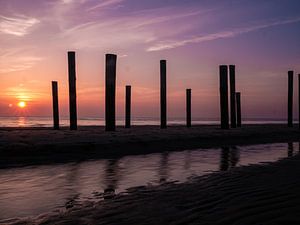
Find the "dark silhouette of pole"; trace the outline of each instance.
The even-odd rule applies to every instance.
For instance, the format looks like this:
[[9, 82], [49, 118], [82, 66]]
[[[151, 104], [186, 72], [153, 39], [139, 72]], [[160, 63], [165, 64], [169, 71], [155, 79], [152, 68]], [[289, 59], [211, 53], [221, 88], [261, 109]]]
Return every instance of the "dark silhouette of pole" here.
[[292, 127], [293, 125], [293, 71], [288, 71], [288, 127]]
[[300, 128], [300, 74], [298, 74], [298, 118], [299, 130]]
[[229, 68], [230, 75], [229, 73], [230, 79], [230, 112], [231, 118], [230, 116], [231, 122], [231, 128], [236, 128], [236, 101], [235, 92], [236, 94], [235, 87], [235, 65], [230, 65]]
[[160, 95], [161, 113], [161, 128], [163, 129], [167, 127], [167, 101], [166, 84], [166, 60], [161, 60], [160, 63]]
[[186, 89], [186, 125], [187, 127], [191, 127], [191, 89]]
[[57, 81], [52, 81], [52, 91], [53, 107], [53, 128], [56, 130], [60, 129], [59, 128], [59, 113], [58, 96], [58, 86]]
[[228, 105], [228, 69], [226, 65], [221, 65], [220, 68], [220, 103], [221, 121], [221, 128], [223, 129], [227, 129], [229, 128], [229, 124]]
[[116, 66], [117, 56], [113, 54], [106, 54], [106, 65], [105, 76], [106, 81], [105, 98], [105, 113], [106, 131], [115, 131], [115, 105], [116, 85]]
[[237, 114], [237, 127], [241, 127], [242, 123], [241, 118], [241, 94], [242, 93], [238, 92], [236, 94], [236, 98]]
[[70, 122], [70, 129], [72, 130], [76, 130], [77, 128], [77, 116], [76, 89], [76, 69], [75, 56], [75, 52], [71, 51], [73, 52], [68, 52], [68, 63], [69, 83], [69, 102]]
[[130, 128], [131, 126], [131, 87], [132, 86], [128, 85], [126, 87], [126, 98], [125, 96], [126, 101], [125, 106], [126, 104], [125, 109], [125, 128]]

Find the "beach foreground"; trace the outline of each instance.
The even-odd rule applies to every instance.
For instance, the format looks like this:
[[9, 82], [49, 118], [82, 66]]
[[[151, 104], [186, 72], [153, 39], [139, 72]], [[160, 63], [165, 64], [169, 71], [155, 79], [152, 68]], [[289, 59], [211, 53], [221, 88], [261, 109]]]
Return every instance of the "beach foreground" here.
[[300, 155], [273, 163], [262, 165], [257, 165], [235, 168], [228, 171], [215, 173], [211, 175], [195, 178], [187, 183], [180, 184], [168, 183], [154, 187], [140, 187], [129, 190], [127, 195], [118, 195], [113, 198], [98, 202], [86, 202], [84, 205], [71, 207], [65, 212], [42, 215], [36, 218], [28, 218], [11, 223], [16, 225], [45, 224], [57, 224], [61, 225], [74, 224], [150, 224], [210, 224], [214, 225], [235, 224], [251, 225], [296, 224], [300, 224], [300, 213], [299, 209], [300, 199]]
[[138, 126], [128, 129], [119, 127], [116, 132], [105, 132], [103, 127], [81, 127], [76, 131], [71, 131], [66, 128], [59, 130], [53, 130], [50, 128], [0, 128], [0, 167], [4, 168], [10, 166], [15, 166], [33, 164], [63, 162], [99, 158], [110, 158], [133, 154], [144, 154], [156, 152], [225, 146], [228, 145], [236, 145], [299, 141], [299, 137], [300, 131], [297, 127], [289, 128], [285, 125], [247, 125], [237, 129], [222, 130], [217, 126], [195, 126], [191, 128], [187, 128], [183, 126], [172, 126], [165, 129], [161, 129], [156, 126]]

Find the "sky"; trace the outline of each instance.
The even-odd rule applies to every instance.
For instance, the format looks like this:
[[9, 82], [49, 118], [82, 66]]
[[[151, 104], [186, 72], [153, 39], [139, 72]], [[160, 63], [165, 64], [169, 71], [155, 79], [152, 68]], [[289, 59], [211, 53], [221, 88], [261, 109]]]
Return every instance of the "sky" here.
[[[118, 54], [117, 69], [117, 117], [124, 117], [124, 101], [125, 85], [132, 85], [132, 117], [159, 117], [159, 60], [167, 59], [167, 69], [168, 117], [185, 117], [185, 89], [192, 88], [192, 114], [194, 118], [219, 118], [219, 65], [236, 64], [236, 89], [242, 93], [242, 109], [244, 118], [286, 118], [287, 110], [287, 70], [295, 70], [295, 107], [298, 96], [297, 75], [300, 71], [300, 50], [299, 46], [300, 28], [300, 0], [163, 0], [0, 0], [0, 116], [52, 116], [51, 80], [58, 80], [60, 115], [68, 116], [68, 90], [67, 51], [76, 51], [78, 117], [104, 117], [104, 62], [106, 53]], [[22, 108], [17, 106], [20, 101], [26, 102], [26, 107]], [[297, 113], [297, 107], [294, 108], [295, 117]]]

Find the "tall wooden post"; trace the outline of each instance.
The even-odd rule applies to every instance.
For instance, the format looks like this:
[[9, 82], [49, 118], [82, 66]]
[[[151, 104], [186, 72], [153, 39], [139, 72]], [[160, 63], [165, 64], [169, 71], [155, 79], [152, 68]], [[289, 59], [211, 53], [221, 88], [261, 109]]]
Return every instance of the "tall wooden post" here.
[[299, 130], [300, 128], [300, 74], [298, 74], [298, 118]]
[[230, 112], [231, 118], [230, 116], [231, 122], [231, 128], [236, 128], [236, 101], [235, 92], [236, 94], [235, 87], [235, 65], [231, 65], [229, 66], [230, 78]]
[[77, 112], [76, 93], [76, 69], [75, 56], [75, 52], [71, 51], [72, 52], [68, 52], [68, 63], [69, 83], [69, 102], [70, 122], [70, 129], [72, 130], [76, 130], [77, 128]]
[[161, 60], [160, 63], [160, 95], [161, 113], [161, 128], [163, 129], [167, 127], [167, 99], [166, 82], [166, 60]]
[[288, 71], [288, 127], [292, 127], [293, 125], [293, 71]]
[[128, 85], [126, 87], [126, 95], [125, 99], [126, 101], [125, 106], [126, 104], [125, 109], [125, 128], [130, 128], [131, 126], [131, 87], [132, 86]]
[[113, 54], [106, 54], [106, 65], [105, 76], [106, 81], [105, 98], [105, 113], [106, 131], [115, 131], [115, 105], [116, 85], [116, 66], [117, 56]]
[[186, 89], [186, 125], [187, 127], [191, 127], [191, 89]]
[[236, 98], [237, 114], [237, 127], [241, 127], [242, 123], [241, 116], [241, 94], [242, 93], [238, 92], [236, 94]]
[[57, 81], [52, 81], [52, 91], [53, 107], [53, 128], [56, 130], [60, 129], [59, 128], [59, 113], [58, 96], [58, 86]]
[[220, 68], [220, 103], [221, 121], [221, 128], [223, 129], [227, 129], [229, 128], [229, 124], [228, 105], [228, 69], [226, 65], [221, 65]]

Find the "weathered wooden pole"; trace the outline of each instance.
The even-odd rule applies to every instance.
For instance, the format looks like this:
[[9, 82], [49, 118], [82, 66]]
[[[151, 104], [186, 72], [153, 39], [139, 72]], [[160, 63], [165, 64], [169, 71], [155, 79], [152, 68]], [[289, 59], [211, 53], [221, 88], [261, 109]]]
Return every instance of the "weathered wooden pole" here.
[[126, 87], [126, 95], [125, 99], [126, 101], [125, 106], [126, 104], [125, 109], [125, 128], [130, 128], [131, 126], [131, 87], [132, 86], [128, 85]]
[[300, 74], [298, 74], [298, 118], [299, 130], [300, 128]]
[[242, 123], [241, 116], [241, 94], [242, 93], [238, 92], [236, 94], [236, 99], [237, 115], [237, 127], [241, 127]]
[[116, 68], [117, 56], [113, 54], [106, 54], [106, 64], [105, 77], [106, 81], [105, 98], [105, 127], [106, 125], [105, 130], [108, 131], [115, 131], [115, 105], [116, 85]]
[[186, 89], [186, 125], [187, 127], [191, 127], [191, 89]]
[[231, 65], [229, 66], [230, 86], [230, 110], [231, 128], [236, 128], [236, 101], [235, 92], [236, 94], [235, 87], [235, 65]]
[[224, 129], [229, 129], [229, 124], [228, 105], [228, 69], [226, 65], [221, 65], [220, 68], [220, 103], [221, 121], [221, 128]]
[[69, 52], [68, 53], [68, 72], [69, 78], [69, 102], [70, 122], [70, 129], [72, 130], [76, 130], [77, 128], [77, 112], [76, 93], [76, 69], [75, 56], [75, 52], [71, 51]]
[[58, 96], [58, 86], [57, 81], [52, 81], [52, 91], [53, 107], [53, 128], [56, 130], [60, 129], [59, 128], [59, 113]]
[[166, 80], [166, 60], [161, 60], [160, 63], [160, 96], [161, 114], [161, 127], [162, 129], [167, 128], [167, 97]]
[[294, 72], [292, 71], [288, 71], [288, 127], [293, 127], [293, 76]]

